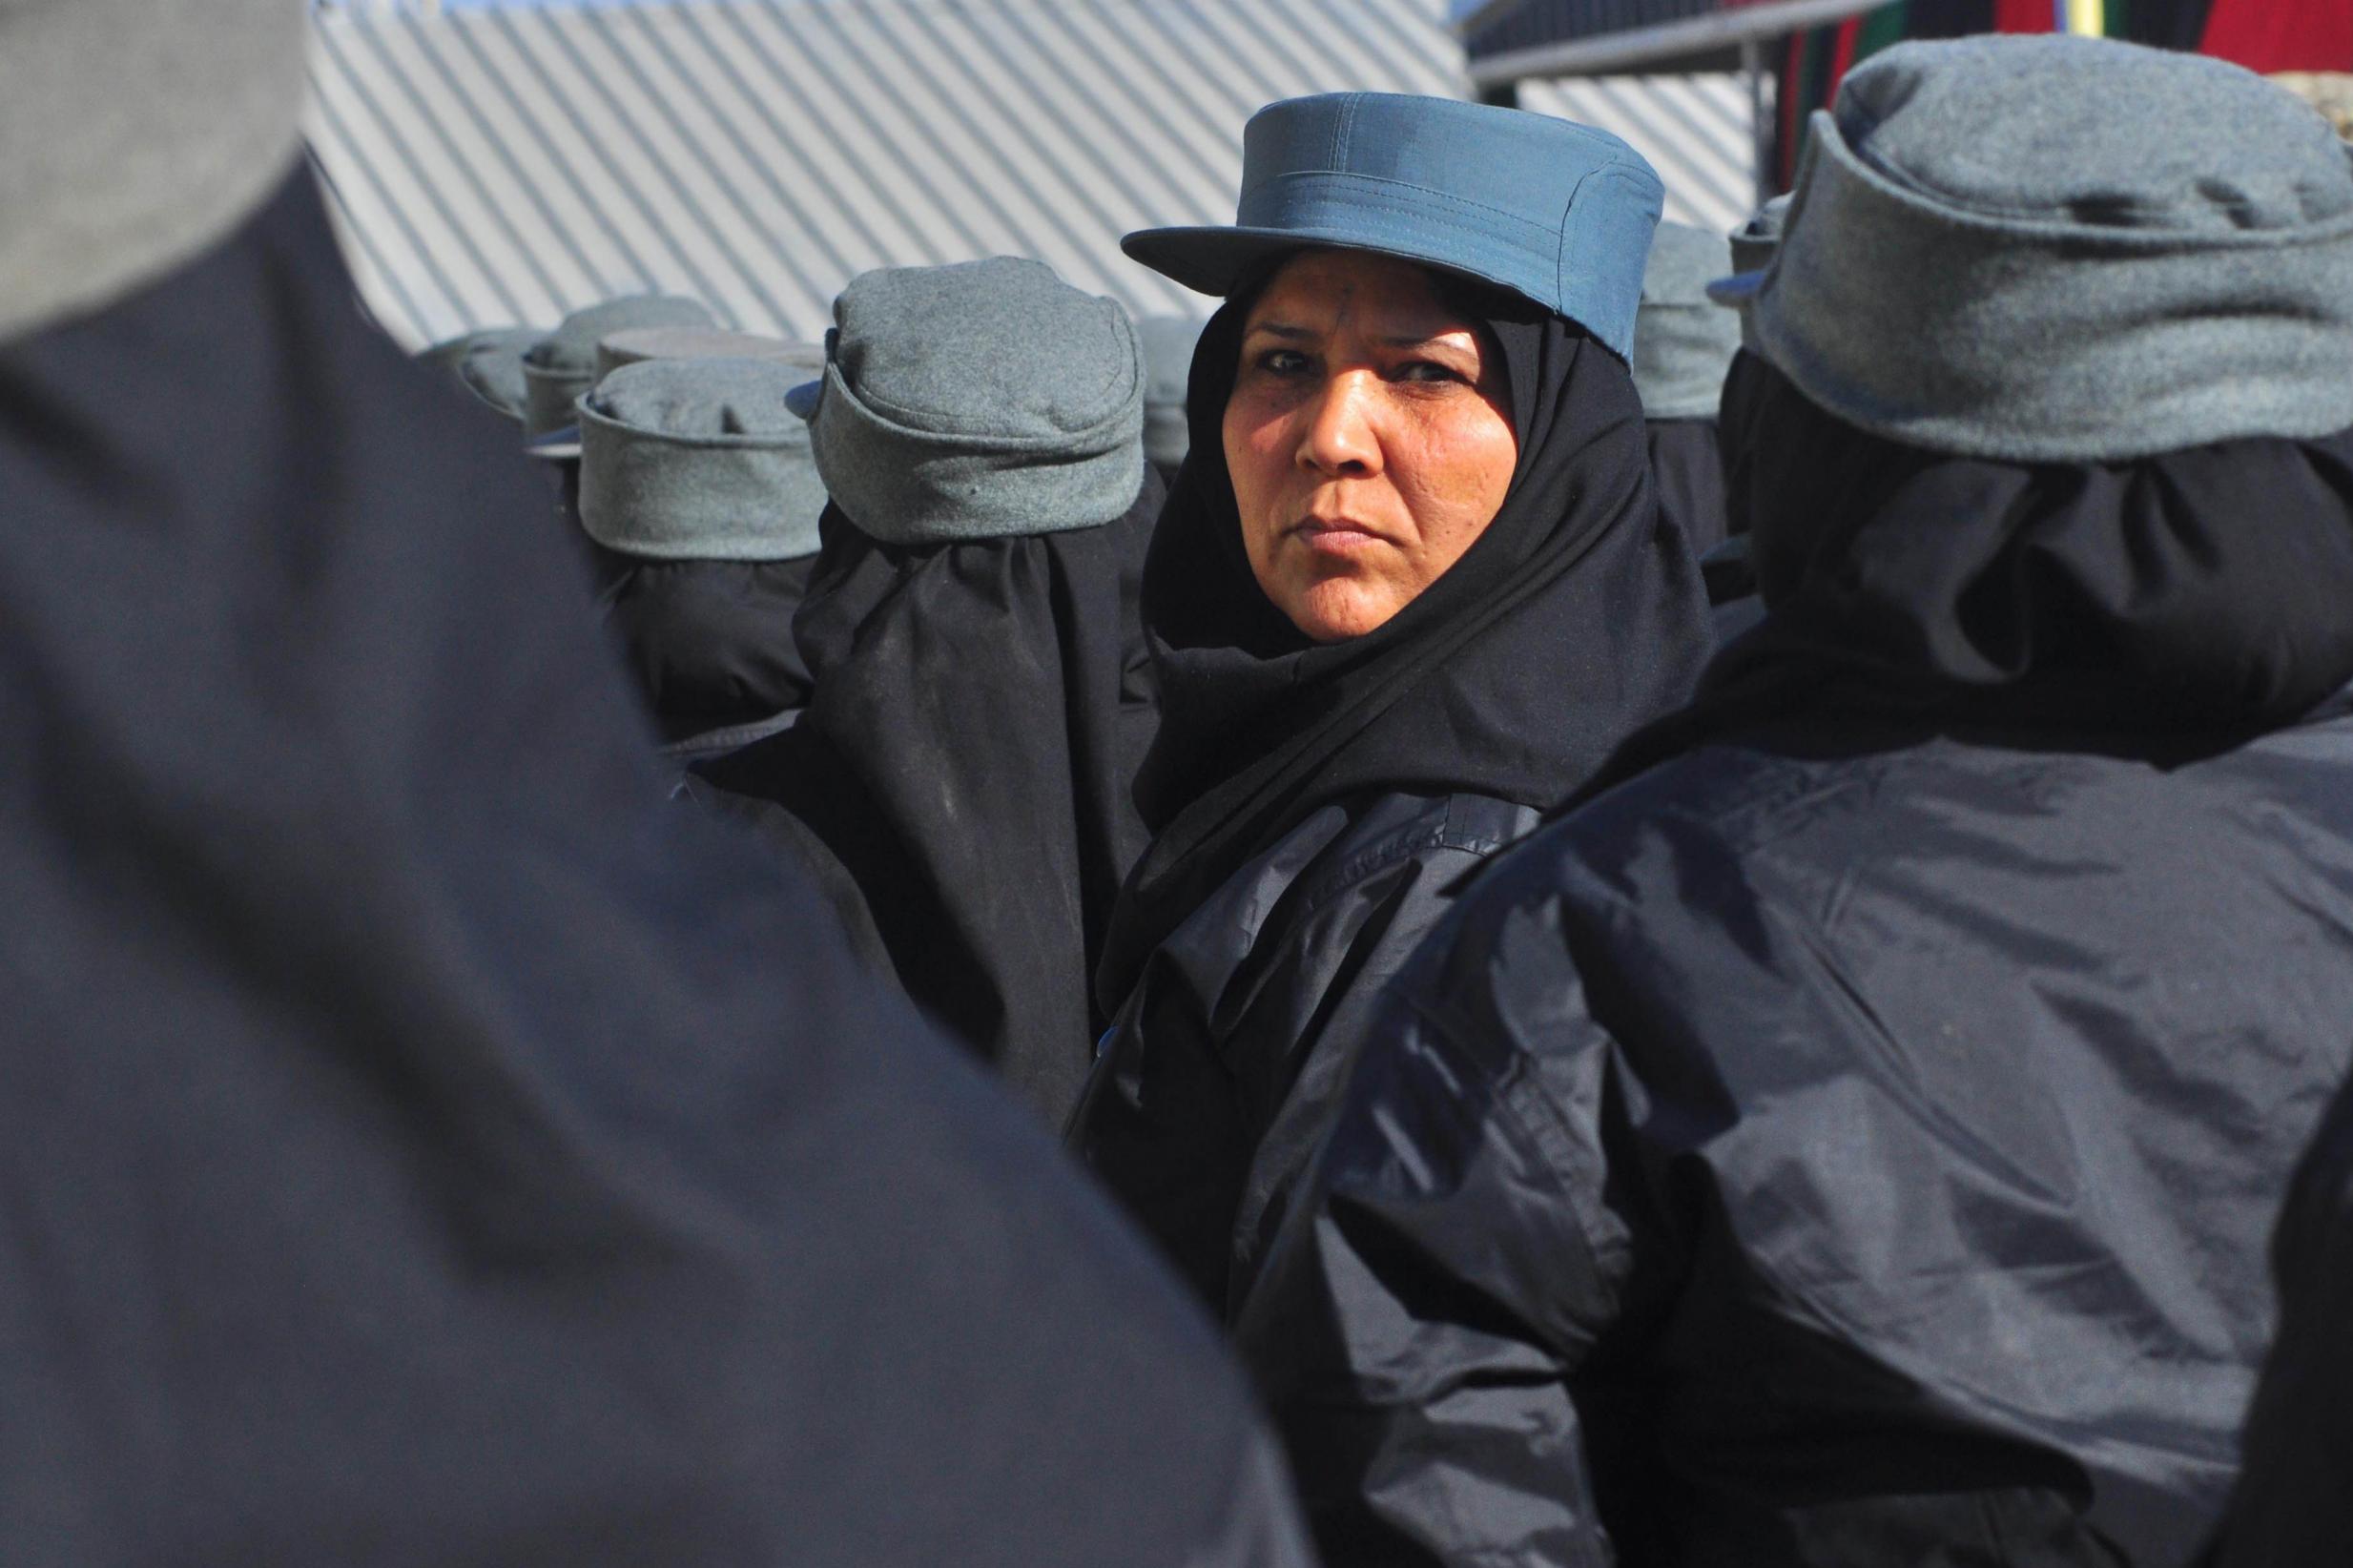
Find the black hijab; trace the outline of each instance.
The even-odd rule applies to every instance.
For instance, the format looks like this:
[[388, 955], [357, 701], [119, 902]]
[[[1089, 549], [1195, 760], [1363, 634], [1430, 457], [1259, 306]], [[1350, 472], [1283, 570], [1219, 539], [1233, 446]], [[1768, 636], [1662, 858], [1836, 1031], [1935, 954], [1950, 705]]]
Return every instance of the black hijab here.
[[1225, 880], [1321, 804], [1373, 791], [1471, 792], [1528, 805], [1550, 805], [1582, 782], [1629, 732], [1682, 702], [1706, 657], [1711, 641], [1692, 554], [1673, 522], [1659, 511], [1648, 474], [1643, 416], [1628, 367], [1567, 321], [1514, 298], [1446, 283], [1451, 298], [1502, 353], [1520, 455], [1498, 515], [1451, 569], [1377, 630], [1339, 644], [1314, 645], [1262, 593], [1249, 567], [1223, 451], [1223, 414], [1237, 372], [1239, 341], [1256, 290], [1238, 291], [1205, 328], [1188, 382], [1189, 454], [1155, 534], [1146, 569], [1142, 609], [1160, 680], [1162, 726], [1137, 783], [1138, 801], [1156, 838], [1122, 894], [1096, 989], [1104, 1012], [1116, 1012], [1149, 952]]
[[1719, 441], [1717, 422], [1711, 419], [1651, 420], [1645, 433], [1653, 480], [1662, 510], [1676, 522], [1695, 555], [1703, 557], [1729, 536], [1725, 509], [1725, 460]]
[[2353, 431], [2315, 441], [2239, 439], [2130, 462], [2027, 464], [1947, 456], [1871, 436], [1819, 409], [1765, 361], [1753, 360], [1744, 384], [1734, 515], [1746, 520], [1765, 619], [1715, 660], [1692, 707], [1632, 740], [1595, 786], [1599, 790], [1725, 732], [1771, 724], [1800, 732], [1827, 718], [1981, 732], [2014, 744], [2186, 756], [2215, 752], [2314, 712], [2353, 675]]
[[875, 541], [834, 505], [825, 512], [818, 564], [794, 628], [815, 682], [812, 699], [793, 730], [702, 770], [712, 786], [779, 804], [821, 842], [860, 894], [896, 974], [912, 998], [996, 1065], [1057, 1126], [1077, 1098], [1099, 1029], [1087, 985], [1116, 894], [1146, 837], [1130, 794], [1146, 716], [1127, 669], [1135, 634], [1125, 609], [1163, 492], [1150, 473], [1128, 513], [1097, 528], [906, 547]]
[[803, 708], [812, 681], [793, 632], [793, 621], [816, 565], [815, 554], [781, 561], [650, 560], [606, 552], [606, 614], [653, 711], [665, 741], [675, 742], [772, 720]]
[[1039, 1136], [851, 963], [815, 900], [665, 795], [668, 786], [569, 554], [551, 529], [502, 526], [536, 498], [512, 444], [362, 321], [307, 172], [228, 241], [134, 297], [0, 349], [0, 1561], [292, 1563], [861, 1562], [1178, 1560], [1217, 1527], [1249, 1528], [1232, 1505], [1255, 1431], [1193, 1318]]

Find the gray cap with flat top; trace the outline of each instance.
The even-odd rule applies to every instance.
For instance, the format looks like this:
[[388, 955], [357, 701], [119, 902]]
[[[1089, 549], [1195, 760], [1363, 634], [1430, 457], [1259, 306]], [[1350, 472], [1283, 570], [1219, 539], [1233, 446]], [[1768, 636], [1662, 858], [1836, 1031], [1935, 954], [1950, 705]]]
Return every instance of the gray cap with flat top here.
[[1814, 402], [1858, 428], [1922, 448], [2015, 462], [2118, 462], [2242, 437], [2315, 438], [2353, 426], [2353, 166], [2344, 144], [2305, 106], [2258, 75], [2217, 60], [2103, 40], [2054, 35], [1985, 37], [1894, 46], [1847, 75], [1832, 111], [1816, 114], [1783, 242], [1749, 308], [1757, 350]]
[[945, 266], [881, 269], [859, 276], [838, 297], [824, 379], [795, 391], [794, 404], [810, 420], [818, 472], [845, 515], [869, 536], [893, 544], [936, 543], [1047, 533], [1102, 526], [1133, 505], [1143, 483], [1144, 369], [1134, 325], [1118, 302], [1081, 293], [1036, 260], [998, 258]]
[[526, 435], [537, 437], [568, 426], [574, 423], [574, 401], [596, 383], [598, 345], [612, 333], [635, 327], [712, 327], [714, 323], [709, 310], [695, 300], [674, 297], [641, 295], [609, 299], [569, 314], [554, 331], [534, 343], [524, 358], [523, 369], [526, 386]]
[[1731, 245], [1722, 235], [1676, 223], [1662, 223], [1657, 231], [1643, 279], [1631, 367], [1646, 418], [1655, 421], [1716, 418], [1725, 374], [1741, 343], [1738, 319], [1709, 301], [1708, 285], [1723, 275], [1731, 261]]
[[770, 361], [743, 359], [659, 359], [619, 367], [581, 400], [580, 516], [585, 532], [607, 548], [634, 556], [669, 560], [785, 560], [815, 553], [818, 547], [818, 520], [828, 501], [812, 458], [809, 429], [786, 405], [786, 394], [801, 378], [794, 367]]

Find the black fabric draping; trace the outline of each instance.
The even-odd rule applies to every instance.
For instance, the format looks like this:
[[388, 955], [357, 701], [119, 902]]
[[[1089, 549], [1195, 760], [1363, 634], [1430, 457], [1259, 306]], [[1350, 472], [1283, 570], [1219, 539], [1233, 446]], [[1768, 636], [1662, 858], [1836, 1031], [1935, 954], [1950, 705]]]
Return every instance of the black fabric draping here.
[[1726, 538], [1743, 538], [1751, 531], [1750, 499], [1758, 480], [1754, 468], [1759, 411], [1768, 390], [1782, 380], [1766, 361], [1744, 347], [1734, 354], [1721, 396], [1716, 427]]
[[1549, 805], [1587, 776], [1628, 732], [1682, 701], [1712, 646], [1691, 549], [1653, 499], [1640, 402], [1628, 368], [1570, 323], [1514, 299], [1455, 291], [1504, 358], [1520, 458], [1500, 512], [1459, 562], [1379, 629], [1339, 644], [1313, 645], [1264, 596], [1249, 566], [1223, 451], [1222, 424], [1252, 291], [1237, 292], [1205, 328], [1188, 384], [1189, 454], [1151, 544], [1141, 606], [1160, 681], [1161, 728], [1137, 782], [1137, 799], [1156, 837], [1121, 897], [1096, 985], [1103, 1010], [1116, 1013], [1150, 951], [1232, 873], [1319, 805], [1369, 790], [1475, 793], [1515, 804]]
[[2173, 756], [2217, 752], [2311, 712], [2353, 677], [2353, 431], [2316, 441], [2249, 438], [2119, 464], [2023, 464], [1953, 457], [1873, 437], [1819, 409], [1765, 361], [1751, 360], [1742, 399], [1731, 511], [1749, 523], [1751, 558], [1767, 615], [1713, 662], [1691, 707], [1633, 738], [1585, 794], [1590, 794], [1729, 730], [1833, 714], [1931, 729], [1993, 725], [2018, 745], [2045, 734], [2055, 744]]
[[657, 561], [605, 554], [609, 571], [604, 598], [609, 624], [621, 639], [627, 659], [654, 712], [665, 741], [677, 742], [718, 730], [768, 720], [805, 706], [810, 689], [810, 673], [794, 636], [793, 621], [815, 567], [816, 555], [778, 561]]
[[1646, 440], [1653, 481], [1661, 508], [1675, 521], [1695, 555], [1703, 557], [1727, 537], [1723, 461], [1713, 419], [1654, 420], [1647, 424]]
[[858, 890], [907, 994], [996, 1065], [1057, 1126], [1077, 1099], [1100, 1027], [1087, 988], [1115, 897], [1145, 840], [1130, 791], [1147, 712], [1130, 675], [1135, 634], [1125, 609], [1163, 492], [1150, 473], [1128, 513], [1100, 527], [943, 545], [895, 547], [867, 536], [835, 505], [824, 514], [819, 563], [795, 624], [815, 692], [795, 728], [702, 770], [709, 784], [782, 807], [820, 840]]
[[316, 188], [301, 172], [230, 241], [128, 300], [0, 347], [0, 1550], [10, 1568], [130, 1561], [300, 1564], [1303, 1562], [1278, 1469], [1208, 1331], [1015, 1107], [853, 966], [808, 891], [771, 876], [737, 839], [676, 807], [568, 546], [512, 518], [544, 503], [510, 441], [361, 320]]

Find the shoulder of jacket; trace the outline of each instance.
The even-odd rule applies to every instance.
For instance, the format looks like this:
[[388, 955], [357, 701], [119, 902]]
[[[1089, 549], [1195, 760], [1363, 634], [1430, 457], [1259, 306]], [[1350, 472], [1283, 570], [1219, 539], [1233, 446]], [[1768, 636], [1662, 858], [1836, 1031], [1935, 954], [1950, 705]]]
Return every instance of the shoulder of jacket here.
[[[1311, 910], [1398, 865], [1409, 862], [1479, 862], [1532, 832], [1541, 820], [1538, 811], [1488, 796], [1465, 794], [1427, 796], [1398, 793], [1373, 797], [1352, 813], [1351, 824], [1324, 852], [1299, 889], [1305, 906]], [[1446, 876], [1458, 876], [1460, 868], [1450, 864]]]

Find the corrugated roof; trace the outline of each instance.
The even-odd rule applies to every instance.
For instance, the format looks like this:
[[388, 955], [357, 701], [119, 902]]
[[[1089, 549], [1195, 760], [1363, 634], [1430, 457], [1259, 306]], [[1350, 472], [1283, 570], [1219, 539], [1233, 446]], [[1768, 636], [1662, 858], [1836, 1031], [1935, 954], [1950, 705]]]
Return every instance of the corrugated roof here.
[[[388, 330], [413, 347], [488, 324], [552, 324], [570, 309], [635, 288], [689, 293], [743, 329], [817, 337], [841, 285], [862, 269], [1008, 253], [1041, 257], [1075, 284], [1117, 298], [1138, 313], [1200, 312], [1205, 302], [1121, 256], [1117, 237], [1139, 226], [1231, 220], [1244, 121], [1269, 100], [1354, 88], [1462, 95], [1464, 57], [1439, 0], [644, 0], [639, 3], [432, 10], [415, 6], [315, 12], [313, 146], [364, 295]], [[1670, 217], [1726, 227], [1748, 211], [1746, 98], [1728, 77], [1527, 84], [1524, 104], [1616, 130], [1649, 155], [1671, 186]]]
[[841, 284], [861, 269], [1007, 253], [1039, 256], [1070, 280], [1145, 312], [1199, 309], [1197, 299], [1120, 256], [1118, 235], [1154, 224], [1230, 221], [1244, 121], [1268, 100], [1312, 92], [1365, 89], [1461, 95], [1463, 55], [1436, 0], [672, 0], [666, 4], [316, 14], [313, 143], [366, 297], [393, 334], [416, 345], [485, 324], [553, 322], [570, 308], [646, 285], [692, 294], [742, 329], [816, 335]]

